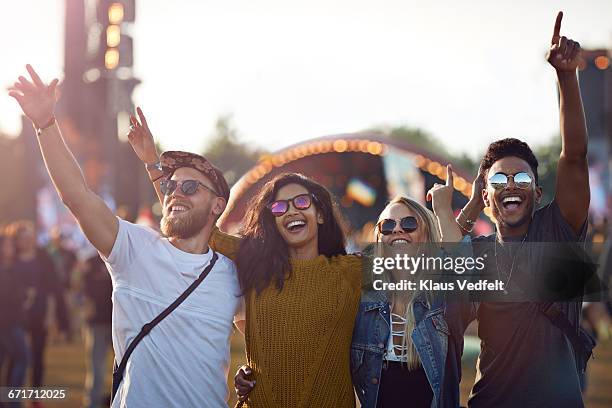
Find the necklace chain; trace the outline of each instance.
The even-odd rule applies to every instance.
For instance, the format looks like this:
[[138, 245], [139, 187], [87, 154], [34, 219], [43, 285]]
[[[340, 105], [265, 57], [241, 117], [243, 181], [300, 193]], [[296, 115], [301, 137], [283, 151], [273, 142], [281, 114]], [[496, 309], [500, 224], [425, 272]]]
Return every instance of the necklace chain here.
[[[528, 232], [526, 232], [522, 239], [519, 247], [512, 258], [511, 267], [508, 276], [507, 280], [504, 284], [504, 294], [508, 294], [507, 288], [510, 282], [515, 264], [515, 262], [522, 247], [527, 238]], [[502, 280], [502, 278], [499, 270], [497, 252], [497, 246], [498, 238], [496, 233], [494, 248], [494, 252], [496, 268], [497, 274], [499, 279]]]

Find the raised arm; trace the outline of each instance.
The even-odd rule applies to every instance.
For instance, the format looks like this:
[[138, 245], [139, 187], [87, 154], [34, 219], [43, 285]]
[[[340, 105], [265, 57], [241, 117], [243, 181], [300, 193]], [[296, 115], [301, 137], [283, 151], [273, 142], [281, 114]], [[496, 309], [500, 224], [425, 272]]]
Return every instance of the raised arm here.
[[27, 69], [31, 77], [31, 81], [22, 76], [10, 89], [9, 95], [16, 99], [25, 114], [33, 123], [37, 131], [38, 141], [47, 170], [62, 201], [73, 214], [87, 238], [103, 255], [108, 256], [112, 250], [118, 231], [118, 220], [102, 199], [89, 189], [79, 166], [77, 162], [65, 143], [54, 117], [54, 110], [58, 96], [56, 88], [58, 80], [54, 79], [48, 86], [44, 84], [32, 67], [28, 64]]
[[454, 179], [450, 163], [447, 167], [447, 179], [445, 185], [437, 183], [429, 190], [426, 197], [427, 201], [432, 201], [432, 207], [435, 215], [438, 221], [442, 242], [459, 242], [462, 238], [462, 234], [453, 214], [451, 203], [454, 189], [453, 184]]
[[138, 120], [134, 115], [130, 115], [130, 130], [128, 137], [130, 144], [138, 157], [146, 167], [150, 179], [155, 189], [159, 202], [163, 207], [164, 196], [160, 189], [160, 185], [163, 175], [160, 169], [154, 167], [155, 164], [159, 163], [159, 154], [155, 145], [154, 139], [150, 130], [146, 119], [140, 107], [137, 107]]
[[588, 175], [587, 152], [588, 139], [584, 113], [576, 71], [581, 59], [581, 51], [579, 43], [560, 35], [561, 23], [563, 13], [559, 12], [556, 20], [550, 49], [546, 60], [555, 68], [557, 74], [560, 103], [560, 130], [562, 143], [561, 153], [557, 168], [557, 175], [555, 199], [564, 218], [577, 234], [587, 218], [590, 199], [589, 179]]

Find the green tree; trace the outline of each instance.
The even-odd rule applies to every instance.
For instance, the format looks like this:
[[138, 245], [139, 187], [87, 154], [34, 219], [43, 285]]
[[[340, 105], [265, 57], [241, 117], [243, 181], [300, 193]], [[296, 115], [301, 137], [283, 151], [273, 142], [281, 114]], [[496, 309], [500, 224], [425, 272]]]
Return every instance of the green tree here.
[[399, 141], [403, 141], [424, 149], [434, 152], [446, 159], [450, 162], [457, 165], [475, 175], [478, 169], [479, 163], [465, 153], [458, 155], [450, 153], [443, 143], [428, 132], [419, 128], [404, 126], [385, 126], [381, 127], [376, 127], [368, 130], [386, 135], [391, 139]]
[[202, 154], [222, 171], [230, 187], [244, 174], [257, 163], [260, 156], [266, 152], [258, 147], [240, 141], [240, 137], [237, 130], [232, 122], [232, 116], [228, 114], [219, 117], [216, 122], [214, 133], [207, 148]]
[[542, 203], [548, 203], [553, 199], [556, 185], [556, 175], [557, 165], [561, 150], [561, 142], [560, 135], [555, 135], [546, 143], [538, 145], [533, 148], [534, 153], [539, 162], [538, 171], [539, 183], [543, 190]]

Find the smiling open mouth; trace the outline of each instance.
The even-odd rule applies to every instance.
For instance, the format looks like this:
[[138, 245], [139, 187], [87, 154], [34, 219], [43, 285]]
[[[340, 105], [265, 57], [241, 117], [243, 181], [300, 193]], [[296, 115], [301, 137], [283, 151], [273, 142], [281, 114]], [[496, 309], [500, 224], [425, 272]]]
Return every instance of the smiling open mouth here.
[[174, 215], [176, 215], [187, 211], [190, 209], [186, 206], [181, 204], [174, 204], [170, 206], [169, 210], [169, 214]]
[[507, 196], [503, 198], [502, 202], [502, 206], [506, 209], [512, 211], [518, 209], [520, 205], [521, 205], [523, 201], [521, 197], [512, 195], [514, 196]]
[[286, 224], [285, 227], [290, 232], [298, 232], [302, 230], [306, 226], [306, 222], [303, 220], [293, 220]]
[[406, 245], [410, 243], [411, 242], [406, 239], [402, 238], [397, 238], [399, 239], [392, 240], [390, 244], [391, 245], [393, 246], [398, 245]]

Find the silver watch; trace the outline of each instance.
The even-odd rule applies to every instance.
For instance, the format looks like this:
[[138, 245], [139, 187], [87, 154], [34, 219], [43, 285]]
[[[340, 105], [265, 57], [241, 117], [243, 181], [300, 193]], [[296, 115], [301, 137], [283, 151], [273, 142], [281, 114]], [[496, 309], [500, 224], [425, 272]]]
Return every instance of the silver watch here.
[[153, 170], [157, 170], [162, 171], [162, 168], [161, 163], [159, 160], [158, 162], [150, 164], [146, 164], [145, 166], [148, 171]]

